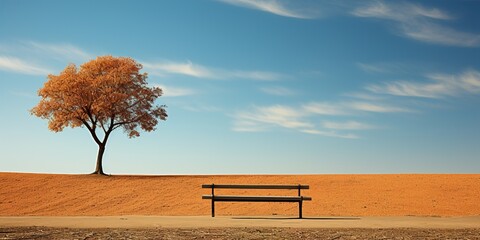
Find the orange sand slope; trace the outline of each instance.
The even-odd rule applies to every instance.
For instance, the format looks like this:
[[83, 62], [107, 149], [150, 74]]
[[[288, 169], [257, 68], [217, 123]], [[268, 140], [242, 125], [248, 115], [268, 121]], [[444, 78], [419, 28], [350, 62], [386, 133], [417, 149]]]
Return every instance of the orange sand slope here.
[[[253, 175], [197, 176], [113, 176], [109, 177], [89, 175], [63, 175], [8, 173], [0, 173], [0, 216], [11, 216], [35, 215], [42, 216], [86, 216], [129, 215], [193, 216], [210, 214], [210, 201], [201, 199], [201, 194], [208, 194], [210, 190], [201, 188], [201, 184], [208, 183], [267, 184], [309, 184], [311, 189], [302, 191], [303, 195], [310, 196], [314, 199], [304, 203], [304, 216], [480, 216], [479, 202], [480, 196], [480, 174], [468, 175], [435, 174], [365, 175]], [[216, 203], [216, 215], [255, 215], [259, 216], [272, 215], [298, 215], [298, 205], [294, 203]], [[215, 193], [224, 194], [263, 195], [267, 194], [280, 195], [295, 195], [296, 191], [286, 190], [230, 190], [220, 189]]]

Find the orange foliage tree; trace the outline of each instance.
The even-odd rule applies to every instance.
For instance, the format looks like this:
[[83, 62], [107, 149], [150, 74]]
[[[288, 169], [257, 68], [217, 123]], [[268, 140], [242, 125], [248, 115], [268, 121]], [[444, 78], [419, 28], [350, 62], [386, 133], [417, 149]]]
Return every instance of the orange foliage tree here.
[[31, 114], [48, 120], [48, 128], [55, 132], [60, 132], [66, 127], [76, 127], [85, 126], [88, 130], [99, 148], [94, 174], [104, 174], [102, 163], [107, 141], [112, 131], [121, 127], [130, 138], [140, 136], [139, 128], [145, 131], [153, 131], [159, 120], [166, 120], [167, 114], [164, 105], [155, 105], [155, 100], [163, 94], [160, 88], [147, 86], [147, 73], [138, 73], [143, 66], [130, 58], [106, 56], [102, 56], [81, 65], [79, 69], [73, 64], [68, 65], [59, 75], [48, 75], [48, 80], [38, 92], [42, 100], [31, 110]]

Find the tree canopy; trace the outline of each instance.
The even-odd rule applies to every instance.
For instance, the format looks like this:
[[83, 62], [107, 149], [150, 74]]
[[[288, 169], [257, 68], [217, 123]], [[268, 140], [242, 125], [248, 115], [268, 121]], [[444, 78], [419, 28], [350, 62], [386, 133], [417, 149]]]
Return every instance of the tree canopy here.
[[97, 167], [94, 173], [103, 174], [102, 159], [107, 141], [112, 131], [121, 127], [130, 138], [140, 136], [139, 130], [153, 131], [159, 120], [166, 120], [167, 114], [164, 105], [155, 105], [156, 99], [162, 95], [162, 89], [155, 87], [149, 87], [147, 83], [147, 73], [139, 73], [143, 66], [131, 58], [123, 57], [102, 56], [83, 64], [78, 68], [73, 64], [68, 65], [59, 75], [48, 75], [48, 80], [38, 92], [41, 100], [31, 111], [32, 115], [47, 119], [49, 129], [55, 132], [60, 132], [66, 127], [76, 127], [85, 126], [88, 130], [99, 147], [99, 153], [97, 157]]

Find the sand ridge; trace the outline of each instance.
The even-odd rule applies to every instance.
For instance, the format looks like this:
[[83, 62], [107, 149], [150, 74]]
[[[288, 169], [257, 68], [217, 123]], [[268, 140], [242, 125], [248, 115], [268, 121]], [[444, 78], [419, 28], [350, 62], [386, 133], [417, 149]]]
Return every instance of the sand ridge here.
[[[314, 199], [304, 203], [304, 216], [479, 216], [478, 198], [480, 200], [480, 174], [401, 174], [379, 175], [218, 175], [178, 176], [111, 176], [46, 174], [0, 173], [0, 216], [111, 216], [134, 215], [175, 216], [201, 216], [210, 214], [210, 201], [200, 199], [202, 194], [208, 194], [208, 189], [201, 189], [201, 183], [273, 184], [309, 184], [311, 189], [302, 191], [304, 195], [310, 196]], [[264, 216], [279, 215], [294, 216], [298, 214], [298, 205], [293, 203], [216, 203], [216, 213], [220, 216], [248, 216], [255, 215]], [[267, 190], [218, 190], [223, 194], [258, 194], [293, 195], [296, 193], [288, 190], [273, 191]]]

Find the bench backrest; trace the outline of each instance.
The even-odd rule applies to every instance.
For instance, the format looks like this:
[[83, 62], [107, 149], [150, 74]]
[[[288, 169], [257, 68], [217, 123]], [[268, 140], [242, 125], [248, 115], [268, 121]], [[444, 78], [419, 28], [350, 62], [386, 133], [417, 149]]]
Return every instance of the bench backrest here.
[[229, 184], [204, 184], [203, 183], [202, 188], [212, 188], [218, 189], [216, 188], [233, 189], [309, 189], [309, 185], [300, 185], [302, 184], [294, 185], [277, 185], [271, 184], [263, 185], [249, 184], [243, 185]]

